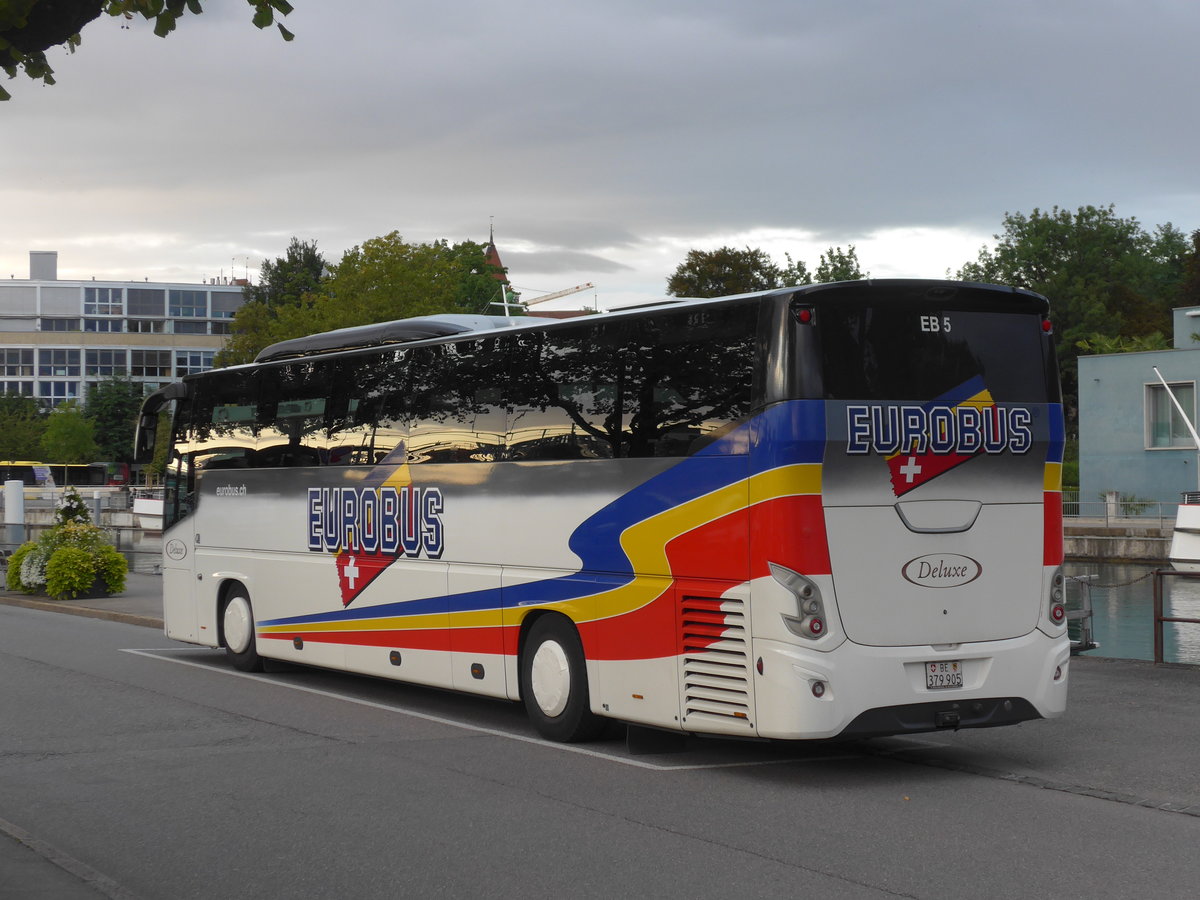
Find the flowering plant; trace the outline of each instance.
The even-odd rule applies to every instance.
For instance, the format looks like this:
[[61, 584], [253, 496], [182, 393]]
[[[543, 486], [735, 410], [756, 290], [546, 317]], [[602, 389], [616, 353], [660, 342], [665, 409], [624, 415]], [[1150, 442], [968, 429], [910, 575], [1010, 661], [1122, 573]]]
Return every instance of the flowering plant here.
[[91, 521], [91, 517], [83, 499], [75, 487], [69, 486], [64, 490], [62, 498], [58, 503], [55, 515], [55, 521], [57, 525], [63, 525], [72, 522], [81, 522], [86, 523]]
[[126, 560], [112, 545], [102, 529], [90, 523], [90, 517], [77, 492], [71, 489], [75, 503], [66, 497], [56, 516], [58, 524], [48, 529], [35, 541], [26, 542], [13, 553], [8, 562], [6, 577], [6, 588], [32, 594], [45, 593], [55, 599], [71, 599], [90, 590], [97, 581], [102, 581], [107, 593], [118, 593], [124, 589], [127, 570]]

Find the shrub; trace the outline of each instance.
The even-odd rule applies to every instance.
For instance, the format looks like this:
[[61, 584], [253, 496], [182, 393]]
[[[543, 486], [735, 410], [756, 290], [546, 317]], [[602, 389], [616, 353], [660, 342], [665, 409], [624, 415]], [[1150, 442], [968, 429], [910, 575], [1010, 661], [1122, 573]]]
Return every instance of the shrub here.
[[51, 556], [46, 566], [46, 593], [54, 599], [72, 599], [80, 594], [88, 592], [96, 579], [97, 568], [95, 558], [88, 552], [80, 548], [67, 546], [59, 549]]
[[78, 521], [69, 521], [62, 525], [50, 528], [39, 537], [38, 546], [45, 548], [48, 556], [61, 547], [72, 547], [84, 550], [92, 554], [99, 553], [103, 548], [112, 546], [101, 527]]
[[126, 559], [114, 548], [106, 545], [95, 558], [97, 575], [104, 581], [106, 589], [110, 594], [116, 594], [122, 592], [125, 588], [128, 565]]
[[6, 577], [6, 589], [11, 590], [24, 590], [21, 578], [22, 566], [27, 556], [35, 549], [35, 544], [27, 543], [20, 546], [8, 559]]
[[126, 560], [112, 545], [101, 528], [78, 518], [66, 518], [62, 523], [47, 530], [34, 542], [27, 542], [14, 553], [8, 564], [6, 583], [9, 589], [19, 589], [29, 593], [46, 593], [56, 599], [70, 599], [91, 589], [97, 577], [101, 578], [110, 594], [124, 590], [127, 570]]

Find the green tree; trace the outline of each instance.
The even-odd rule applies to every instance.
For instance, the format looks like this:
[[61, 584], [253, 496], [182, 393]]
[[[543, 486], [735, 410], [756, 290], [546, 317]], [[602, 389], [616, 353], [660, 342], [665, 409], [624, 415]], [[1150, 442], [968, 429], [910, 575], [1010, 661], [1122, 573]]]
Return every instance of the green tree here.
[[[484, 315], [502, 314], [502, 310], [496, 307], [507, 293], [511, 303], [518, 299], [505, 278], [507, 271], [488, 262], [486, 245], [468, 241], [452, 245], [442, 241], [438, 252], [458, 281], [455, 297], [455, 302], [462, 311]], [[523, 315], [523, 308], [510, 310], [509, 315]]]
[[133, 441], [144, 392], [142, 385], [127, 378], [113, 377], [89, 386], [85, 415], [93, 423], [95, 440], [100, 458], [106, 461], [132, 462]]
[[1088, 339], [1077, 342], [1078, 349], [1089, 355], [1096, 355], [1164, 350], [1171, 349], [1171, 343], [1160, 331], [1149, 335], [1140, 335], [1135, 337], [1115, 336], [1097, 334]]
[[94, 438], [94, 423], [82, 413], [74, 402], [62, 403], [49, 415], [41, 443], [44, 458], [49, 461], [66, 464], [87, 463], [95, 460], [99, 451]]
[[318, 249], [315, 241], [309, 242], [293, 237], [284, 256], [262, 262], [258, 284], [244, 287], [245, 302], [235, 315], [230, 338], [215, 360], [217, 367], [251, 362], [260, 349], [274, 341], [279, 310], [285, 307], [298, 307], [305, 303], [305, 298], [317, 292], [328, 269], [328, 263]]
[[992, 282], [1027, 288], [1047, 295], [1053, 303], [1056, 328], [1065, 345], [1095, 334], [1131, 336], [1169, 330], [1171, 305], [1178, 293], [1187, 246], [1182, 233], [1169, 224], [1158, 228], [1154, 235], [1146, 232], [1135, 217], [1119, 218], [1112, 207], [1085, 206], [1074, 213], [1055, 207], [1048, 213], [1036, 209], [1030, 214], [1005, 214], [1003, 234], [996, 235], [997, 247], [981, 249], [977, 262], [967, 264], [958, 272], [961, 279]]
[[1200, 306], [1200, 229], [1192, 232], [1190, 240], [1191, 245], [1183, 260], [1179, 293], [1177, 299], [1177, 306]]
[[260, 268], [259, 284], [247, 285], [243, 290], [246, 303], [260, 303], [268, 307], [294, 306], [300, 304], [304, 296], [317, 290], [329, 264], [318, 249], [316, 241], [302, 241], [293, 235], [284, 256], [272, 260], [265, 260]]
[[439, 313], [488, 313], [490, 302], [499, 299], [502, 284], [496, 277], [504, 272], [487, 263], [484, 245], [468, 241], [452, 245], [443, 240], [426, 243], [408, 243], [396, 232], [366, 241], [346, 252], [314, 291], [301, 294], [298, 301], [268, 306], [262, 303], [248, 303], [235, 316], [229, 348], [220, 358], [221, 365], [249, 361], [264, 347], [274, 342], [329, 330]]
[[427, 243], [407, 243], [396, 231], [349, 249], [336, 266], [317, 307], [330, 329], [439, 313], [485, 313], [488, 303], [499, 298], [500, 283], [496, 277], [499, 272], [487, 263], [484, 245], [469, 241], [453, 245], [444, 240]]
[[783, 272], [762, 249], [747, 247], [741, 250], [729, 247], [722, 247], [712, 251], [691, 250], [667, 280], [667, 294], [672, 296], [700, 298], [724, 296], [766, 290], [782, 286]]
[[789, 253], [785, 252], [786, 265], [780, 269], [780, 286], [787, 287], [811, 284], [814, 280], [803, 260], [793, 259]]
[[1095, 342], [1098, 336], [1129, 338], [1169, 333], [1171, 326], [1171, 308], [1179, 293], [1188, 247], [1182, 233], [1169, 224], [1147, 233], [1136, 218], [1119, 218], [1111, 205], [1104, 207], [1084, 206], [1073, 212], [1055, 207], [1047, 213], [1035, 208], [1031, 214], [1006, 214], [995, 249], [982, 248], [976, 261], [959, 270], [959, 279], [999, 283], [1031, 289], [1047, 296], [1051, 300], [1067, 413], [1073, 417], [1077, 394], [1076, 359], [1081, 341]]
[[815, 281], [822, 284], [843, 281], [861, 280], [869, 277], [869, 273], [864, 273], [861, 269], [854, 245], [850, 245], [844, 252], [841, 247], [829, 247], [827, 251], [821, 254], [819, 263], [815, 273]]
[[46, 420], [36, 400], [27, 396], [5, 393], [0, 395], [0, 459], [11, 460], [36, 460], [41, 458], [41, 442], [46, 426]]
[[[12, 78], [22, 69], [31, 78], [54, 85], [53, 70], [46, 59], [45, 50], [57, 45], [64, 45], [72, 52], [81, 44], [81, 28], [103, 15], [130, 18], [137, 14], [154, 23], [154, 34], [164, 38], [175, 29], [178, 20], [187, 13], [198, 14], [203, 11], [199, 0], [5, 0], [0, 6], [0, 67]], [[286, 17], [294, 8], [285, 0], [245, 0], [253, 10], [253, 24], [260, 29], [275, 24], [286, 42], [294, 37], [281, 23], [275, 23], [275, 13]], [[10, 100], [10, 94], [0, 87], [0, 100]]]
[[761, 249], [747, 247], [741, 251], [727, 246], [711, 251], [691, 250], [668, 279], [667, 294], [680, 297], [715, 297], [810, 284], [862, 279], [869, 276], [861, 270], [854, 245], [846, 249], [831, 247], [821, 257], [814, 277], [803, 260], [797, 259], [785, 252], [786, 265], [780, 267]]

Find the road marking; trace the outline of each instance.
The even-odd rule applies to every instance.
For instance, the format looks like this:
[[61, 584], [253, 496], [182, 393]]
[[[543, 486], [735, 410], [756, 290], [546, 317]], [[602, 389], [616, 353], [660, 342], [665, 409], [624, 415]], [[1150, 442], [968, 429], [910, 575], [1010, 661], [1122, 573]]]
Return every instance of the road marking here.
[[174, 657], [173, 653], [196, 653], [194, 648], [167, 649], [157, 648], [123, 648], [121, 652], [199, 669], [216, 674], [241, 678], [273, 686], [333, 699], [478, 733], [534, 745], [549, 749], [591, 757], [628, 766], [655, 771], [680, 771], [776, 765], [801, 762], [806, 763], [843, 760], [863, 757], [862, 753], [840, 753], [821, 756], [806, 756], [764, 760], [752, 760], [712, 763], [664, 764], [644, 760], [634, 759], [576, 745], [554, 742], [422, 712], [401, 706], [357, 698], [332, 691], [279, 681], [268, 676], [245, 672]]

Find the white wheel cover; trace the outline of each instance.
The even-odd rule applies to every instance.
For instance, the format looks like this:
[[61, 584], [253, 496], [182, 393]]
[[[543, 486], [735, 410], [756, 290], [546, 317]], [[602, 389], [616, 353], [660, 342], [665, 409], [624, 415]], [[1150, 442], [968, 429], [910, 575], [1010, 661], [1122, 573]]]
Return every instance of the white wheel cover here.
[[249, 602], [243, 596], [234, 596], [226, 606], [223, 618], [223, 624], [226, 646], [235, 653], [242, 653], [249, 647], [253, 636], [253, 626]]
[[566, 653], [556, 641], [548, 640], [539, 646], [533, 658], [531, 668], [531, 687], [538, 706], [545, 715], [552, 718], [558, 716], [565, 710], [570, 696], [571, 682], [570, 669]]

